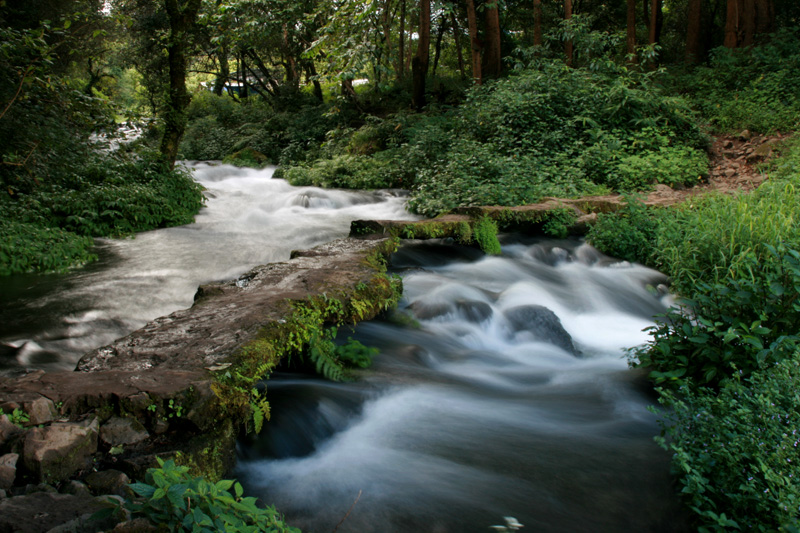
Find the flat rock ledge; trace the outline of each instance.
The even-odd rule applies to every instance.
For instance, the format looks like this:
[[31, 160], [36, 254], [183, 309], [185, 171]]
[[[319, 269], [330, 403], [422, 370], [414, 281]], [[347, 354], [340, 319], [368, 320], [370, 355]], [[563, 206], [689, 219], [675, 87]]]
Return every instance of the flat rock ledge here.
[[[129, 335], [83, 356], [74, 372], [49, 373], [33, 371], [0, 380], [0, 462], [0, 531], [102, 531], [114, 529], [107, 523], [88, 524], [86, 513], [102, 507], [110, 496], [123, 496], [128, 479], [143, 479], [147, 468], [156, 466], [156, 457], [173, 458], [191, 466], [196, 475], [221, 478], [235, 461], [235, 440], [240, 430], [250, 422], [251, 388], [315, 329], [372, 318], [395, 303], [400, 293], [399, 283], [385, 276], [385, 260], [396, 247], [397, 240], [373, 237], [368, 239], [342, 239], [307, 251], [293, 252], [289, 261], [256, 267], [235, 280], [204, 285], [197, 290], [193, 307], [157, 319]], [[36, 506], [48, 512], [32, 513]]]

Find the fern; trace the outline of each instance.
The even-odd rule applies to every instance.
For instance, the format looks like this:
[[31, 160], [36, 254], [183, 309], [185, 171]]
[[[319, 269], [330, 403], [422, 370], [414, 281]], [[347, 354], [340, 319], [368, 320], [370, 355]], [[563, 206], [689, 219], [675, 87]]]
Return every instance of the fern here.
[[259, 434], [263, 426], [264, 421], [270, 419], [270, 407], [265, 394], [260, 393], [257, 389], [253, 388], [251, 392], [251, 396], [250, 405], [252, 413], [255, 433]]
[[336, 357], [336, 348], [332, 341], [327, 337], [325, 333], [315, 333], [310, 340], [309, 345], [309, 352], [311, 360], [315, 365], [317, 373], [332, 381], [342, 381], [344, 378], [344, 368], [342, 364]]

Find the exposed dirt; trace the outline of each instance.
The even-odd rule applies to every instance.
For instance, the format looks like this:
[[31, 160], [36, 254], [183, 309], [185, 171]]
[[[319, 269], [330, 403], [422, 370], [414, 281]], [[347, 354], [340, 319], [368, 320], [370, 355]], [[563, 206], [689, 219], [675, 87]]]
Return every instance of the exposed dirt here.
[[693, 187], [680, 190], [675, 190], [663, 185], [658, 185], [655, 191], [649, 194], [646, 203], [653, 205], [671, 205], [682, 201], [691, 196], [716, 191], [724, 193], [747, 192], [752, 191], [765, 181], [766, 176], [758, 170], [759, 165], [773, 156], [781, 141], [785, 140], [789, 135], [778, 134], [769, 136], [752, 135], [746, 130], [737, 135], [717, 137], [713, 143], [710, 153], [710, 171], [708, 179]]

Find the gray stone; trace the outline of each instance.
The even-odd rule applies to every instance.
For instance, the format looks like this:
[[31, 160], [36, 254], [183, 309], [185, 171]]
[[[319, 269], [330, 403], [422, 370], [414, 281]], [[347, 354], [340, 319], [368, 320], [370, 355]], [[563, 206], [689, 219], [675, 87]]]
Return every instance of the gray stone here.
[[128, 496], [130, 492], [129, 486], [130, 480], [127, 475], [122, 472], [113, 469], [93, 473], [85, 478], [86, 483], [93, 494], [98, 495], [117, 495], [123, 497]]
[[56, 408], [51, 400], [43, 396], [39, 396], [29, 401], [23, 402], [22, 408], [29, 415], [29, 421], [24, 425], [29, 426], [35, 426], [48, 423], [54, 420], [58, 415]]
[[127, 521], [119, 524], [113, 529], [112, 533], [153, 533], [159, 530], [145, 518], [138, 518], [136, 519]]
[[46, 483], [41, 483], [37, 484], [30, 484], [26, 485], [25, 490], [25, 494], [44, 493], [56, 493], [58, 492], [56, 488]]
[[24, 430], [18, 426], [12, 423], [7, 415], [0, 416], [0, 449], [4, 448], [6, 444], [11, 442], [13, 438], [24, 432]]
[[146, 440], [150, 436], [143, 425], [137, 419], [131, 418], [126, 418], [112, 417], [109, 421], [102, 425], [100, 429], [100, 438], [102, 442], [109, 446], [130, 445]]
[[[8, 498], [0, 501], [0, 532], [29, 533], [38, 533], [51, 531], [55, 528], [85, 515], [89, 516], [103, 507], [91, 497], [39, 492], [33, 494]], [[84, 533], [92, 533], [104, 530], [100, 528], [86, 527], [77, 531]]]
[[65, 494], [78, 495], [91, 495], [90, 491], [86, 484], [76, 480], [70, 480], [62, 486], [61, 493]]
[[57, 423], [48, 427], [42, 428], [35, 428], [29, 431], [25, 439], [23, 458], [26, 469], [42, 481], [50, 482], [61, 481], [68, 478], [74, 473], [84, 468], [90, 464], [91, 457], [97, 450], [97, 432], [92, 429], [69, 423]]
[[0, 489], [7, 490], [13, 486], [16, 475], [16, 465], [20, 455], [12, 453], [13, 454], [7, 454], [0, 457]]
[[505, 315], [514, 331], [528, 331], [538, 340], [550, 343], [574, 355], [581, 355], [575, 347], [570, 335], [564, 328], [558, 316], [552, 311], [544, 306], [527, 305], [513, 308], [506, 311]]

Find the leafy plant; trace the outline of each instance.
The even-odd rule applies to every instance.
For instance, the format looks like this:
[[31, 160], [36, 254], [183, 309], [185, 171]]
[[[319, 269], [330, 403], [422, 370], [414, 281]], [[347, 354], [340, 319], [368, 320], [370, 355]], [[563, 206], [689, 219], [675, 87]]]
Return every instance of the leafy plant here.
[[600, 251], [616, 258], [648, 264], [652, 262], [652, 257], [656, 246], [661, 217], [659, 212], [647, 208], [640, 198], [634, 195], [624, 195], [625, 205], [620, 211], [609, 213], [600, 213], [595, 224], [591, 226], [587, 235], [587, 241]]
[[673, 453], [673, 469], [682, 487], [681, 493], [699, 523], [698, 531], [797, 531], [800, 526], [800, 464], [797, 453], [800, 436], [797, 429], [800, 424], [800, 393], [796, 385], [800, 377], [800, 353], [795, 346], [780, 362], [766, 366], [748, 378], [734, 380], [718, 392], [710, 389], [685, 387], [677, 391], [662, 391], [660, 402], [666, 409], [660, 412], [669, 439], [659, 438], [660, 445]]
[[148, 469], [144, 483], [135, 483], [129, 486], [138, 498], [126, 500], [125, 507], [136, 516], [144, 516], [154, 524], [165, 527], [170, 531], [184, 531], [196, 533], [212, 533], [220, 531], [248, 533], [263, 532], [299, 532], [299, 530], [286, 525], [273, 507], [262, 508], [257, 506], [255, 497], [243, 497], [242, 485], [232, 480], [222, 480], [216, 483], [210, 482], [201, 477], [190, 477], [188, 467], [176, 465], [174, 461], [157, 458], [160, 467]]
[[5, 413], [1, 407], [0, 409], [0, 417], [7, 416], [12, 424], [22, 427], [31, 420], [30, 419], [29, 415], [24, 411], [16, 407], [11, 413]]
[[497, 238], [498, 227], [496, 223], [487, 216], [483, 216], [474, 223], [473, 230], [474, 239], [485, 253], [492, 255], [498, 255], [502, 254], [501, 246]]

